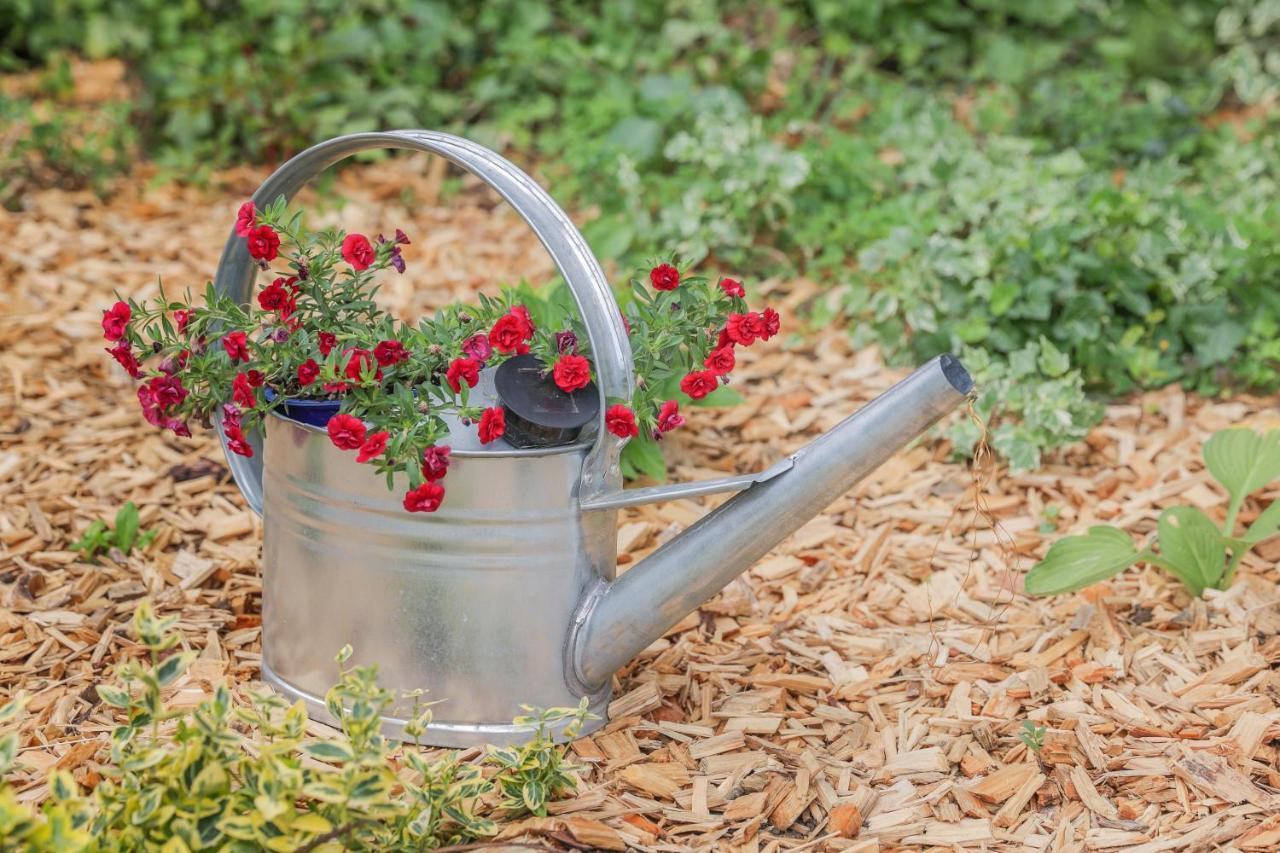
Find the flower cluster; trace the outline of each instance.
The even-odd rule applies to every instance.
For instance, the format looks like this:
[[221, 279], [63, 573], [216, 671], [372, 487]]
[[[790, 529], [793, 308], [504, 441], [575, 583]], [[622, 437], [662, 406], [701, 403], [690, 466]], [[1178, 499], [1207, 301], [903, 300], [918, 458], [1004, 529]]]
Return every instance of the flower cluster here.
[[[328, 400], [334, 405], [325, 429], [332, 444], [387, 477], [389, 487], [399, 474], [409, 482], [402, 504], [410, 512], [433, 512], [442, 505], [450, 462], [449, 423], [474, 424], [482, 444], [502, 438], [506, 428], [504, 408], [474, 406], [468, 398], [484, 371], [513, 356], [532, 352], [544, 363], [548, 380], [569, 393], [584, 390], [594, 379], [587, 337], [577, 318], [539, 301], [538, 325], [526, 304], [508, 292], [501, 301], [482, 296], [478, 306], [454, 305], [414, 325], [398, 322], [373, 301], [375, 275], [390, 268], [403, 273], [409, 237], [398, 228], [391, 239], [334, 231], [308, 232], [282, 200], [261, 211], [248, 201], [238, 211], [234, 230], [270, 280], [249, 304], [241, 306], [207, 285], [203, 305], [161, 299], [153, 305], [121, 300], [104, 312], [102, 326], [109, 353], [139, 383], [138, 399], [147, 422], [186, 437], [192, 420], [210, 427], [216, 418], [230, 452], [252, 457], [255, 448], [249, 438], [269, 414], [297, 400]], [[773, 310], [747, 312], [742, 284], [727, 277], [714, 286], [666, 261], [650, 265], [647, 281], [635, 280], [623, 313], [636, 363], [639, 387], [631, 400], [608, 400], [604, 427], [621, 439], [659, 437], [684, 423], [673, 386], [698, 401], [724, 383], [735, 364], [735, 348], [776, 335], [780, 320]]]

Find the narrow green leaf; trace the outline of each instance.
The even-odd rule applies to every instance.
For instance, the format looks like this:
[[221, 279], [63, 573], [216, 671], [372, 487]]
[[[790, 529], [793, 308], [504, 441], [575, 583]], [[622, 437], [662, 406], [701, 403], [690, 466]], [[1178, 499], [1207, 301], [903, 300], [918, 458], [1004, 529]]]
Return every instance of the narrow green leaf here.
[[117, 513], [115, 521], [114, 540], [115, 544], [123, 553], [129, 554], [136, 540], [139, 527], [139, 517], [136, 505], [131, 501], [125, 504]]
[[1066, 537], [1053, 544], [1046, 556], [1029, 571], [1024, 582], [1025, 592], [1030, 595], [1051, 595], [1075, 591], [1115, 575], [1137, 562], [1142, 555], [1134, 546], [1131, 537], [1126, 533], [1111, 526], [1094, 526], [1084, 535]]
[[1270, 504], [1255, 520], [1248, 528], [1243, 538], [1247, 542], [1251, 544], [1261, 542], [1280, 532], [1280, 498]]

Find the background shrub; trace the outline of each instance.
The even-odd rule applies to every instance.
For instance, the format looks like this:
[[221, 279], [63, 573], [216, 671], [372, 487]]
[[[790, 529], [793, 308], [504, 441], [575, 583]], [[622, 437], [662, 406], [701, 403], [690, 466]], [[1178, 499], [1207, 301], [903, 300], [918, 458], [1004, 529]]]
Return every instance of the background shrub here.
[[[423, 125], [459, 131], [534, 165], [563, 202], [595, 214], [585, 228], [596, 252], [629, 265], [663, 250], [736, 266], [748, 277], [801, 273], [829, 284], [833, 295], [814, 308], [818, 320], [840, 315], [860, 342], [879, 342], [893, 360], [912, 363], [948, 348], [983, 347], [999, 363], [1044, 340], [1068, 356], [1089, 393], [1109, 396], [1176, 381], [1205, 393], [1280, 386], [1280, 290], [1277, 286], [1275, 98], [1280, 77], [1280, 0], [853, 0], [551, 2], [543, 0], [60, 0], [0, 0], [0, 60], [13, 70], [55, 69], [71, 55], [125, 61], [136, 98], [93, 113], [98, 142], [66, 144], [76, 113], [37, 114], [38, 99], [0, 101], [0, 111], [17, 116], [22, 140], [0, 159], [0, 189], [53, 181], [97, 183], [127, 163], [135, 127], [145, 152], [177, 174], [243, 161], [275, 162], [318, 139], [353, 130]], [[992, 401], [1007, 421], [1052, 422], [1034, 398]], [[1073, 435], [1031, 429], [1040, 450]], [[1089, 411], [1078, 394], [1066, 405], [1074, 421]]]

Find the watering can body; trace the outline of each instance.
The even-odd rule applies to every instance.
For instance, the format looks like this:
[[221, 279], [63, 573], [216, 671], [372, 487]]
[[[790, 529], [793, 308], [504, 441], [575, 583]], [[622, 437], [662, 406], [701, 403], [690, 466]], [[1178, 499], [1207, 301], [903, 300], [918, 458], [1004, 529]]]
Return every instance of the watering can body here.
[[[344, 644], [353, 646], [352, 663], [377, 664], [382, 685], [399, 691], [424, 690], [435, 706], [425, 742], [445, 746], [522, 742], [533, 732], [512, 722], [523, 706], [574, 707], [584, 698], [602, 726], [614, 671], [962, 400], [972, 384], [958, 361], [944, 355], [928, 364], [824, 436], [762, 472], [708, 482], [623, 490], [618, 462], [622, 443], [598, 422], [585, 428], [578, 445], [530, 450], [500, 441], [481, 446], [472, 427], [452, 425], [448, 498], [434, 514], [408, 514], [383, 479], [331, 445], [324, 429], [273, 415], [252, 459], [227, 453], [230, 468], [252, 507], [263, 515], [263, 678], [290, 698], [304, 700], [313, 719], [329, 720], [323, 694], [339, 677], [334, 655]], [[602, 400], [630, 399], [634, 382], [625, 328], [604, 274], [571, 221], [534, 181], [499, 155], [463, 139], [427, 130], [345, 136], [308, 149], [277, 170], [253, 197], [259, 206], [292, 194], [331, 164], [358, 151], [383, 147], [417, 149], [439, 154], [488, 183], [522, 215], [546, 247], [571, 290], [590, 341]], [[620, 507], [718, 492], [739, 493], [619, 578], [616, 574], [616, 521]], [[225, 248], [214, 286], [242, 301], [249, 299], [257, 269], [234, 233]], [[485, 371], [471, 401], [484, 405], [497, 401], [490, 371]], [[411, 708], [401, 705], [383, 720], [387, 735], [399, 736]]]

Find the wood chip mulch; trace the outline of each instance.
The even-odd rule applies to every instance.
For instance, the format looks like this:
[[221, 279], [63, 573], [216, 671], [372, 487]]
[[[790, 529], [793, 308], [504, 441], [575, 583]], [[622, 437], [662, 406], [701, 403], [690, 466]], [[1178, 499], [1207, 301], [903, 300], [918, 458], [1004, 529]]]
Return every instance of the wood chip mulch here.
[[[1022, 574], [1053, 538], [1103, 520], [1145, 536], [1163, 507], [1186, 502], [1221, 517], [1226, 498], [1201, 465], [1200, 446], [1210, 432], [1229, 425], [1280, 426], [1274, 399], [1208, 401], [1169, 388], [1114, 405], [1086, 443], [1030, 475], [981, 477], [982, 513], [975, 513], [975, 480], [935, 435], [898, 455], [620, 672], [609, 726], [572, 746], [584, 769], [578, 797], [555, 804], [551, 816], [506, 826], [503, 836], [594, 849], [701, 850], [1273, 850], [1280, 846], [1280, 542], [1248, 556], [1232, 589], [1195, 600], [1158, 570], [1134, 570], [1082, 594], [1042, 600], [1017, 595]], [[0, 476], [0, 700], [27, 693], [17, 785], [22, 800], [40, 801], [51, 768], [68, 768], [86, 785], [98, 778], [113, 717], [93, 688], [141, 650], [127, 630], [136, 602], [148, 595], [162, 613], [178, 613], [185, 644], [201, 656], [174, 699], [195, 704], [225, 677], [243, 691], [259, 686], [260, 532], [208, 434], [185, 440], [160, 435], [139, 417], [130, 382], [101, 351], [99, 319], [113, 292], [150, 295], [159, 277], [172, 290], [201, 287], [212, 272], [237, 204], [264, 175], [250, 170], [219, 175], [211, 189], [137, 186], [104, 204], [91, 195], [52, 191], [30, 194], [23, 214], [0, 213]], [[404, 227], [410, 273], [393, 281], [384, 295], [409, 314], [505, 281], [546, 279], [550, 264], [516, 217], [469, 183], [447, 181], [437, 165], [411, 158], [350, 169], [333, 186], [322, 211], [333, 223], [369, 232]], [[668, 443], [676, 480], [760, 469], [823, 431], [900, 377], [873, 350], [853, 351], [842, 329], [807, 332], [792, 318], [791, 333], [743, 356], [736, 380], [748, 400], [734, 410], [696, 411]], [[110, 517], [128, 499], [160, 535], [142, 555], [87, 564], [69, 546], [95, 518]], [[702, 515], [716, 498], [626, 511], [617, 536], [623, 570]], [[800, 303], [825, 296], [812, 281], [763, 282], [760, 294], [793, 318]], [[1047, 728], [1039, 755], [1019, 741], [1025, 720]]]

